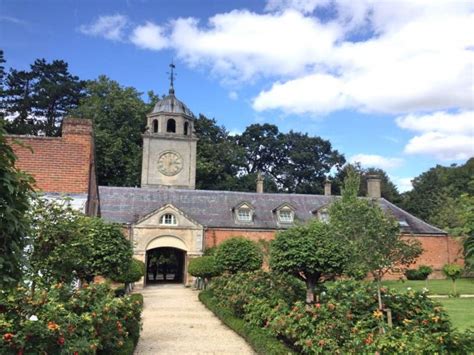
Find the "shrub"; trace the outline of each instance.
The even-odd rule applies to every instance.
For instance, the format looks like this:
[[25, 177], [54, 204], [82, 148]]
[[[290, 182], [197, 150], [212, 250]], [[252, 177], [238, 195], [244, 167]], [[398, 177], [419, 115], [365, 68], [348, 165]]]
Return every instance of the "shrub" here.
[[198, 258], [192, 259], [189, 262], [188, 271], [192, 276], [206, 278], [208, 279], [212, 277], [217, 276], [221, 273], [221, 269], [214, 256], [203, 256]]
[[137, 282], [144, 276], [145, 272], [145, 264], [141, 261], [134, 258], [131, 258], [129, 265], [121, 274], [113, 275], [112, 280], [116, 282], [120, 282], [126, 284]]
[[57, 284], [48, 290], [37, 289], [34, 295], [29, 294], [26, 288], [19, 288], [8, 294], [0, 292], [0, 334], [9, 334], [0, 339], [0, 347], [8, 353], [41, 353], [56, 354], [63, 353], [72, 354], [76, 352], [81, 354], [88, 353], [118, 353], [126, 344], [129, 339], [133, 340], [138, 339], [142, 306], [140, 301], [131, 297], [115, 298], [112, 291], [104, 284], [100, 285], [92, 284], [80, 289], [73, 290], [63, 284]]
[[230, 309], [236, 316], [243, 317], [245, 313], [245, 307], [255, 299], [266, 300], [273, 306], [281, 300], [289, 304], [304, 298], [305, 288], [303, 283], [294, 277], [282, 274], [272, 273], [266, 272], [262, 270], [251, 272], [220, 276], [214, 280], [210, 287], [215, 296], [223, 307]]
[[217, 263], [221, 266], [223, 270], [232, 273], [251, 271], [256, 270], [261, 268], [263, 261], [263, 253], [256, 243], [241, 237], [234, 237], [223, 242], [218, 248], [216, 252], [216, 257]]
[[405, 276], [406, 276], [408, 280], [427, 280], [428, 276], [432, 273], [432, 268], [428, 266], [423, 265], [416, 269], [409, 269], [405, 271]]
[[442, 269], [443, 273], [446, 277], [451, 278], [453, 285], [453, 296], [457, 296], [458, 295], [456, 289], [456, 279], [460, 278], [464, 270], [463, 267], [457, 264], [445, 264]]

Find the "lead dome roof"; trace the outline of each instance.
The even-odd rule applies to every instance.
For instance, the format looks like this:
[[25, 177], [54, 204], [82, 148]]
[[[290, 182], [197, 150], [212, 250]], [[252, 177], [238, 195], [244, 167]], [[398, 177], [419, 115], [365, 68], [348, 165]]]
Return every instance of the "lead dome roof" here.
[[181, 101], [177, 99], [173, 92], [165, 97], [157, 102], [154, 107], [152, 113], [172, 113], [183, 114], [189, 116], [193, 118], [195, 117], [191, 110]]

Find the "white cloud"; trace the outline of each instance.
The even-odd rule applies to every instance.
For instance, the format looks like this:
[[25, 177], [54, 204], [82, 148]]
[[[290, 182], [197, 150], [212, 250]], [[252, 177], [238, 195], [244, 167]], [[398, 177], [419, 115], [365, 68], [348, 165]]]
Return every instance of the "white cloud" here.
[[79, 27], [79, 31], [84, 34], [93, 36], [98, 37], [102, 37], [106, 39], [116, 41], [120, 41], [123, 39], [124, 31], [128, 23], [127, 17], [119, 14], [114, 15], [106, 16], [100, 16], [96, 21], [89, 25], [83, 25]]
[[362, 166], [367, 167], [374, 167], [384, 169], [391, 169], [399, 167], [403, 164], [403, 159], [399, 158], [389, 157], [384, 157], [379, 155], [363, 154], [357, 154], [349, 158], [349, 162], [354, 163], [359, 162]]
[[330, 0], [268, 0], [265, 9], [267, 11], [280, 11], [289, 9], [293, 9], [299, 11], [303, 13], [312, 13], [316, 7], [327, 6], [330, 2]]
[[398, 190], [400, 193], [412, 190], [413, 186], [412, 183], [413, 177], [403, 178], [391, 177], [398, 189]]
[[396, 122], [399, 127], [419, 133], [409, 141], [404, 150], [408, 154], [419, 154], [430, 155], [442, 160], [463, 160], [474, 156], [474, 111], [462, 111], [457, 113], [439, 112], [423, 115], [410, 115], [396, 118]]
[[130, 41], [139, 47], [144, 48], [142, 49], [160, 50], [168, 47], [168, 39], [163, 35], [164, 29], [162, 27], [147, 21], [145, 25], [138, 26], [135, 28], [130, 36]]
[[237, 100], [238, 98], [238, 93], [235, 91], [230, 91], [228, 94], [229, 99], [233, 100]]

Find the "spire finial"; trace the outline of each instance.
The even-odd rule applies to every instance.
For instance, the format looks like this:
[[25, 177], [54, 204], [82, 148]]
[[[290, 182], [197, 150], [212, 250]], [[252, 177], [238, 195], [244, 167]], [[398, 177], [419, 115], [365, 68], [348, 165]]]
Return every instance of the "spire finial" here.
[[170, 82], [169, 94], [174, 94], [174, 80], [176, 76], [176, 75], [174, 72], [175, 66], [172, 59], [170, 66], [169, 64], [170, 70], [171, 71], [167, 73], [171, 76], [169, 76]]

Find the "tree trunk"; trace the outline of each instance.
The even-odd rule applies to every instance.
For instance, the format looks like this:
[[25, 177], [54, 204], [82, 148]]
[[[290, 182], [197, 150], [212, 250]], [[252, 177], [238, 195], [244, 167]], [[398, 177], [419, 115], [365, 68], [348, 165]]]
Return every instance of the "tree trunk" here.
[[309, 304], [313, 304], [314, 302], [314, 292], [315, 284], [313, 280], [309, 277], [306, 280], [307, 293], [306, 294], [306, 303]]

